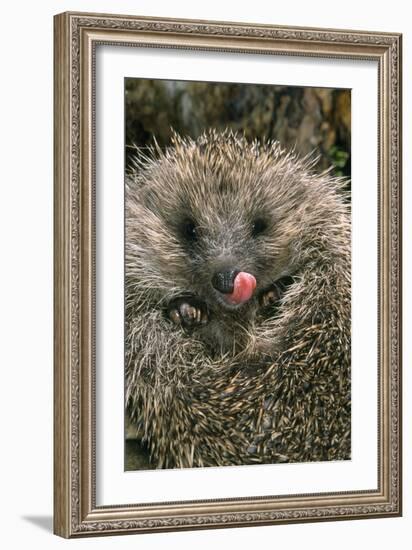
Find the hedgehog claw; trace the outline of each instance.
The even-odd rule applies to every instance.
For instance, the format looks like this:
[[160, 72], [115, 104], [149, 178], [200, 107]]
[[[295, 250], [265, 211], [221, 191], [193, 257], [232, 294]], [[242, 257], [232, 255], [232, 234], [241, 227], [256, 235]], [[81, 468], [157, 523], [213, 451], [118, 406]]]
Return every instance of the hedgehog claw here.
[[208, 321], [208, 316], [205, 307], [197, 300], [189, 298], [180, 298], [175, 300], [174, 300], [169, 304], [168, 313], [168, 317], [174, 324], [188, 328], [193, 328], [200, 325], [205, 325]]
[[267, 308], [273, 306], [278, 303], [281, 299], [283, 295], [289, 287], [294, 281], [293, 276], [286, 275], [278, 280], [261, 293], [259, 300], [261, 308]]
[[262, 307], [268, 307], [275, 304], [279, 299], [280, 297], [280, 293], [278, 289], [274, 284], [273, 286], [263, 293], [262, 294], [260, 298], [260, 302]]

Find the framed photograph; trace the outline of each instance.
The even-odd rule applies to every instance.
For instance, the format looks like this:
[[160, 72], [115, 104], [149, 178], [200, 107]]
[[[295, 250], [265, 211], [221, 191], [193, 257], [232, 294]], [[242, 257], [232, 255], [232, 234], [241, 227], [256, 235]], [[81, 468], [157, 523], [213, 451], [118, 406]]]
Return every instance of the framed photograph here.
[[63, 537], [261, 525], [294, 522], [397, 516], [401, 515], [401, 39], [399, 34], [75, 13], [55, 16], [55, 327], [54, 532]]

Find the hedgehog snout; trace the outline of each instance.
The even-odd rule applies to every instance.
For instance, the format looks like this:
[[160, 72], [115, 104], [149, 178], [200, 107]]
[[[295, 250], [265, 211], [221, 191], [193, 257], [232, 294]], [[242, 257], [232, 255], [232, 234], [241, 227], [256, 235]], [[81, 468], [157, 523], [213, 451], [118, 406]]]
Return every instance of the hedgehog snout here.
[[229, 307], [237, 307], [249, 301], [252, 297], [256, 288], [256, 278], [251, 273], [240, 271], [237, 269], [230, 269], [228, 270], [215, 272], [212, 278], [212, 286], [222, 295], [224, 304]]
[[230, 269], [226, 270], [220, 271], [215, 272], [212, 278], [212, 286], [218, 291], [224, 294], [229, 294], [233, 292], [234, 288], [234, 284], [235, 278], [239, 271], [238, 269]]

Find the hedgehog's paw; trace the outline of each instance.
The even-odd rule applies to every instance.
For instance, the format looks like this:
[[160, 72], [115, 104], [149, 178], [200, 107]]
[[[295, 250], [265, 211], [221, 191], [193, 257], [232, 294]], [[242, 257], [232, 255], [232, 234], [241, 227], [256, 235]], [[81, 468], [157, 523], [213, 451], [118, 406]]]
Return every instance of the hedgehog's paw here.
[[194, 328], [201, 325], [205, 325], [208, 321], [208, 316], [206, 308], [200, 301], [194, 298], [185, 297], [181, 298], [177, 298], [170, 303], [168, 309], [168, 316], [171, 321], [177, 325], [187, 328]]
[[261, 307], [266, 308], [275, 305], [279, 300], [281, 296], [281, 293], [278, 287], [274, 284], [263, 292], [261, 293], [260, 298], [260, 303]]
[[261, 292], [259, 299], [260, 306], [263, 308], [271, 307], [279, 303], [279, 302], [292, 283], [294, 282], [294, 278], [290, 276], [285, 276], [279, 279], [265, 290]]

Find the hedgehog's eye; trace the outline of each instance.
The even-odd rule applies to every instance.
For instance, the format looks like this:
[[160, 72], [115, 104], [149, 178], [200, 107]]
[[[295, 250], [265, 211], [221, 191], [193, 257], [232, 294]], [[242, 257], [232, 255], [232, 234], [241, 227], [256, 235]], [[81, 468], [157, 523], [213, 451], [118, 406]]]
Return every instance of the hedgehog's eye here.
[[252, 236], [255, 237], [263, 233], [267, 228], [267, 223], [264, 219], [260, 218], [257, 218], [252, 224]]
[[186, 240], [191, 241], [195, 241], [197, 238], [197, 231], [196, 226], [194, 221], [190, 219], [186, 219], [182, 224], [181, 229], [182, 234]]

